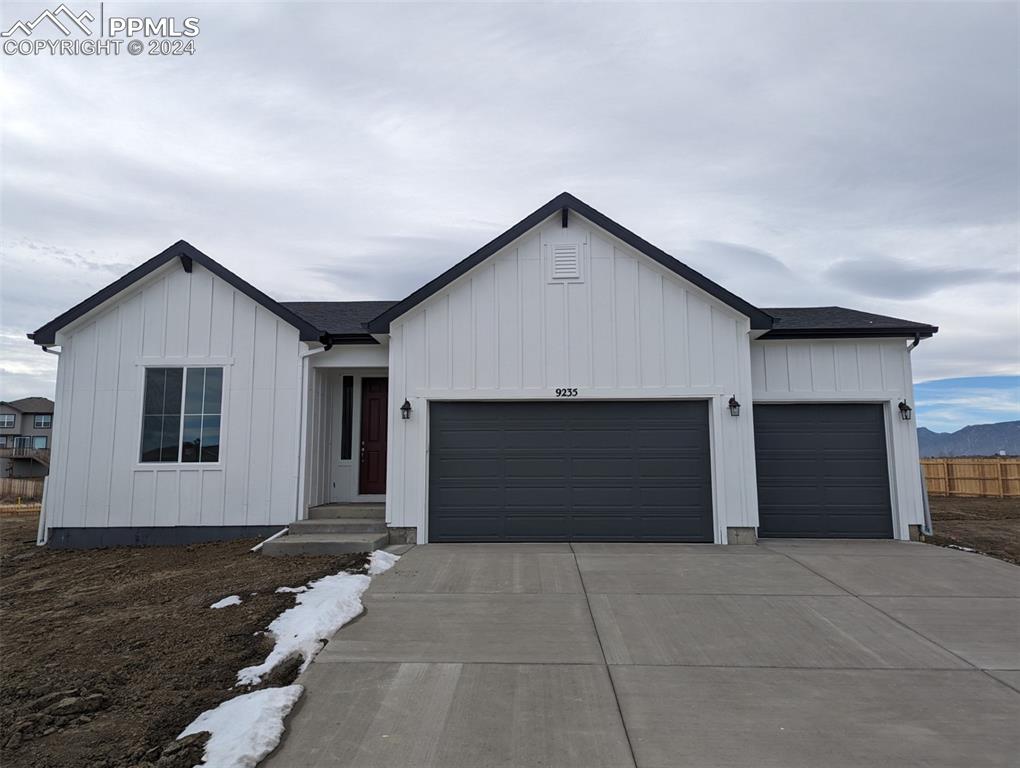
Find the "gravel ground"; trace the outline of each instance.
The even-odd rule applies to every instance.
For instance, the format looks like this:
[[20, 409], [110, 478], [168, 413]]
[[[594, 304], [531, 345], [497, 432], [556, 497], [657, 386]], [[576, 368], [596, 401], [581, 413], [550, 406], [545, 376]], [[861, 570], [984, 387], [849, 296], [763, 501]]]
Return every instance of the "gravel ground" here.
[[[272, 641], [255, 634], [296, 601], [294, 594], [274, 594], [278, 586], [296, 586], [324, 575], [364, 567], [365, 556], [269, 558], [247, 552], [254, 540], [180, 547], [126, 548], [86, 551], [53, 551], [35, 546], [36, 517], [0, 517], [0, 763], [6, 768], [107, 768], [156, 764], [161, 768], [190, 768], [199, 760], [204, 737], [183, 748], [173, 740], [199, 713], [240, 692], [232, 688], [238, 669], [263, 661]], [[276, 671], [263, 685], [287, 684], [296, 676], [296, 662]], [[209, 604], [234, 593], [244, 597], [240, 606], [211, 610]]]

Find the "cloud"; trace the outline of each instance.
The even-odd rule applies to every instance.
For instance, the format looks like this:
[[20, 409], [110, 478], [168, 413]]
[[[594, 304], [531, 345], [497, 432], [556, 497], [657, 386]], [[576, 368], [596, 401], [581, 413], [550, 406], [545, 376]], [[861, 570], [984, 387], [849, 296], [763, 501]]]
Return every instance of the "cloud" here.
[[[571, 5], [280, 3], [217, 4], [181, 2], [168, 13], [202, 19], [193, 57], [4, 57], [0, 209], [5, 242], [0, 291], [0, 360], [37, 354], [21, 336], [182, 237], [278, 299], [398, 299], [471, 252], [565, 188], [749, 301], [764, 306], [837, 304], [939, 324], [941, 332], [913, 353], [916, 374], [923, 377], [1020, 372], [1016, 282], [1020, 114], [1019, 11], [1015, 4], [600, 4], [581, 12]], [[0, 4], [0, 22], [7, 28], [27, 6]], [[148, 5], [123, 3], [118, 12], [148, 14]]]
[[891, 258], [876, 256], [864, 259], [838, 261], [826, 270], [826, 278], [864, 295], [901, 299], [913, 299], [928, 296], [941, 291], [982, 283], [994, 283], [1015, 284], [1020, 278], [1020, 271], [978, 267], [944, 267], [910, 264]]
[[775, 279], [788, 278], [792, 275], [791, 271], [778, 257], [761, 249], [741, 244], [708, 240], [702, 240], [694, 243], [693, 247], [676, 254], [679, 258], [705, 265], [716, 265], [724, 264], [727, 270], [751, 270], [760, 274], [766, 274]]

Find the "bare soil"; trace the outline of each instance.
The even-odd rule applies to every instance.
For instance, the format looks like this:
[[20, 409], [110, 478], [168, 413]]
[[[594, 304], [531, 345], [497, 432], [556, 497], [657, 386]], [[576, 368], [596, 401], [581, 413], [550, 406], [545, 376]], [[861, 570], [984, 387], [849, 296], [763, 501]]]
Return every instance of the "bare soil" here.
[[970, 548], [1008, 562], [1020, 565], [1020, 499], [1002, 498], [943, 497], [931, 496], [929, 500], [931, 505], [934, 536], [928, 538], [933, 543], [945, 546], [952, 545]]
[[[273, 643], [259, 632], [294, 602], [294, 594], [274, 594], [279, 586], [297, 586], [333, 572], [364, 569], [366, 556], [270, 558], [248, 552], [257, 539], [180, 547], [124, 548], [84, 551], [56, 551], [35, 547], [36, 516], [0, 517], [0, 763], [6, 768], [106, 768], [155, 765], [161, 768], [190, 768], [200, 760], [204, 736], [175, 743], [175, 736], [200, 713], [241, 692], [233, 687], [237, 670], [262, 661]], [[297, 660], [276, 670], [262, 686], [287, 684], [296, 676]], [[211, 611], [209, 604], [234, 593], [243, 597], [242, 605]]]

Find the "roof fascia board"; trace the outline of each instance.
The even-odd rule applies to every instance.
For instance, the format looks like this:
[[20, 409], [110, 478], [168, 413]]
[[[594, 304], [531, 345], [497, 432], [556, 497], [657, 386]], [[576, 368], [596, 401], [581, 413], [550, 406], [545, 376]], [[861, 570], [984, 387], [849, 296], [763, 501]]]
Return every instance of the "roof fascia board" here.
[[328, 340], [331, 345], [369, 345], [374, 346], [380, 343], [373, 335], [366, 333], [345, 333], [343, 334], [327, 334]]
[[928, 339], [938, 332], [938, 328], [933, 326], [922, 328], [911, 329], [903, 328], [838, 329], [773, 330], [765, 334], [758, 339], [763, 341], [776, 340], [823, 339], [880, 338], [913, 338], [917, 336]]
[[368, 323], [365, 328], [372, 333], [387, 333], [391, 322], [440, 290], [553, 215], [560, 214], [567, 208], [682, 278], [749, 318], [752, 330], [772, 328], [773, 318], [734, 294], [733, 294], [637, 235], [568, 193], [564, 192], [535, 211], [479, 249]]

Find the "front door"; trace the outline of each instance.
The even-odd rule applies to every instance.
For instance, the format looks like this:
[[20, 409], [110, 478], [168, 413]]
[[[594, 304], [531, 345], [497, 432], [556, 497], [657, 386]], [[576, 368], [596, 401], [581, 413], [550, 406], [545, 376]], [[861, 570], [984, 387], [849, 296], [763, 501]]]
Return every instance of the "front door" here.
[[387, 416], [388, 398], [388, 378], [363, 378], [362, 383], [359, 494], [384, 494], [386, 489]]

